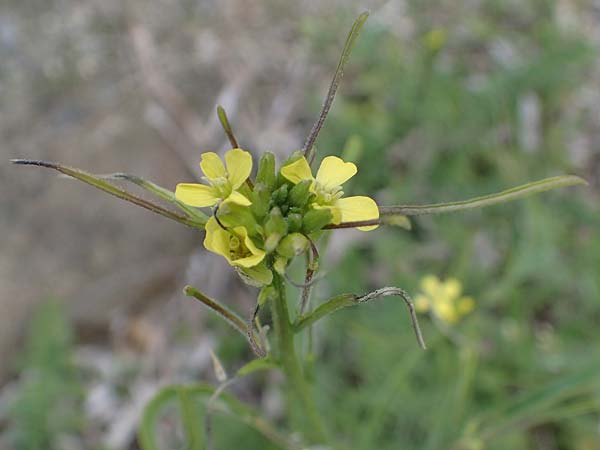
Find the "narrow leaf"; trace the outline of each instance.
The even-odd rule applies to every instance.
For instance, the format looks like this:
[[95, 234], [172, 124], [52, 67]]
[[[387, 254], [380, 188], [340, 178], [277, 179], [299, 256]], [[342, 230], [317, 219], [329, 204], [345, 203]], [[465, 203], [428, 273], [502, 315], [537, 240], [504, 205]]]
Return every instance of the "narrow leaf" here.
[[520, 199], [530, 195], [546, 191], [555, 188], [580, 184], [587, 185], [585, 180], [579, 177], [571, 175], [564, 175], [544, 179], [513, 188], [497, 193], [462, 201], [425, 205], [415, 205], [383, 206], [379, 208], [381, 216], [393, 216], [398, 214], [409, 216], [444, 213], [477, 208], [498, 204]]
[[320, 112], [319, 116], [306, 140], [302, 150], [309, 163], [314, 155], [313, 149], [315, 142], [322, 127], [333, 102], [343, 74], [344, 68], [348, 60], [356, 40], [369, 15], [369, 11], [365, 11], [355, 20], [347, 38], [332, 80]]
[[177, 199], [174, 192], [138, 176], [126, 173], [116, 173], [102, 176], [103, 179], [116, 179], [125, 180], [135, 184], [147, 191], [175, 205], [190, 216], [197, 220], [199, 222], [206, 223], [208, 219], [208, 216], [199, 210], [189, 206]]
[[74, 178], [116, 197], [129, 202], [175, 221], [194, 228], [204, 229], [204, 223], [192, 218], [183, 216], [132, 194], [117, 187], [98, 176], [79, 169], [51, 162], [34, 160], [20, 159], [12, 159], [11, 162], [20, 165], [31, 165], [40, 167], [51, 168], [68, 176]]

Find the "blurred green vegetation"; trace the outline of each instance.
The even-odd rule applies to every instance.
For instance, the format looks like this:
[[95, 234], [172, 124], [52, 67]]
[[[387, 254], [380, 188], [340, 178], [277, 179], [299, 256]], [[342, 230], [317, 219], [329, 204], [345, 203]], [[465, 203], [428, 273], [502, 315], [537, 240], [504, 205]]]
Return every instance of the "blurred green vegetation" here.
[[25, 349], [19, 360], [20, 372], [15, 394], [8, 411], [8, 422], [6, 428], [6, 437], [11, 448], [19, 450], [57, 450], [66, 447], [69, 437], [81, 431], [82, 425], [83, 392], [80, 380], [82, 373], [76, 367], [73, 360], [74, 345], [72, 328], [61, 305], [55, 301], [50, 301], [40, 306], [31, 321]]
[[[570, 188], [546, 193], [521, 202], [451, 215], [413, 219], [413, 231], [385, 227], [352, 244], [339, 263], [324, 268], [329, 279], [315, 290], [315, 301], [340, 292], [362, 293], [386, 285], [397, 285], [416, 295], [423, 275], [458, 278], [477, 303], [474, 312], [449, 329], [423, 317], [422, 324], [429, 348], [425, 353], [417, 347], [403, 302], [390, 298], [340, 312], [315, 327], [317, 360], [310, 373], [317, 385], [320, 409], [345, 449], [416, 449], [425, 450], [532, 449], [590, 450], [600, 448], [598, 425], [600, 418], [600, 317], [600, 210], [594, 189]], [[484, 194], [560, 173], [589, 174], [574, 166], [568, 143], [581, 123], [569, 107], [592, 68], [598, 51], [586, 38], [557, 26], [554, 1], [531, 0], [523, 3], [486, 1], [473, 10], [442, 2], [408, 2], [408, 16], [416, 29], [409, 39], [371, 18], [359, 39], [337, 100], [318, 142], [321, 155], [339, 153], [359, 164], [359, 173], [352, 181], [352, 194], [374, 195], [381, 204], [418, 204], [457, 200]], [[61, 308], [50, 304], [36, 315], [21, 363], [21, 376], [7, 426], [12, 449], [31, 450], [60, 448], [62, 437], [82, 431], [80, 374], [72, 366], [73, 336]], [[250, 428], [222, 418], [215, 419], [216, 448], [266, 449], [268, 442]], [[314, 63], [336, 64], [339, 28], [308, 24], [304, 29], [310, 41], [333, 52], [315, 55]], [[230, 366], [248, 358], [246, 344], [227, 328], [217, 353]], [[168, 445], [181, 445], [181, 430], [171, 428], [164, 438]], [[309, 107], [316, 112], [322, 100], [315, 90]], [[539, 117], [531, 118], [527, 112], [532, 104]]]
[[[364, 292], [385, 285], [398, 285], [416, 294], [420, 278], [427, 274], [458, 277], [476, 301], [476, 311], [449, 331], [423, 319], [429, 351], [423, 354], [414, 341], [404, 304], [390, 299], [341, 312], [319, 331], [322, 347], [315, 373], [323, 410], [350, 449], [382, 449], [585, 449], [600, 448], [597, 426], [600, 408], [599, 307], [600, 283], [600, 212], [596, 193], [577, 188], [556, 191], [513, 204], [447, 216], [414, 218], [412, 232], [391, 228], [380, 230], [348, 251], [340, 264], [328, 268], [328, 292]], [[379, 204], [423, 204], [469, 198], [560, 173], [583, 173], [572, 165], [568, 138], [578, 131], [578, 123], [566, 109], [589, 72], [598, 51], [582, 37], [557, 26], [553, 2], [528, 2], [519, 9], [488, 1], [476, 12], [462, 16], [431, 2], [410, 3], [418, 39], [405, 41], [385, 27], [369, 23], [358, 43], [337, 102], [317, 145], [324, 155], [335, 151], [357, 161], [360, 172], [353, 181], [353, 194], [377, 193]], [[523, 111], [533, 98], [540, 117], [531, 121]], [[533, 145], [523, 134], [538, 133]], [[503, 57], [497, 55], [499, 46], [505, 49]]]

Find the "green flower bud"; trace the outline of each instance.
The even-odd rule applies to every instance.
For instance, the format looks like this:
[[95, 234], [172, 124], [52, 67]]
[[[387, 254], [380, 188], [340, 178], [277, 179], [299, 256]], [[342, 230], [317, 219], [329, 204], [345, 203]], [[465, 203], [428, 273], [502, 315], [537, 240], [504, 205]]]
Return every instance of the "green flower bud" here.
[[288, 195], [289, 185], [287, 184], [283, 184], [283, 185], [273, 192], [272, 197], [273, 202], [277, 205], [282, 205], [286, 202]]
[[265, 233], [266, 237], [265, 244], [265, 250], [269, 253], [275, 250], [280, 240], [288, 233], [288, 226], [279, 208], [275, 206], [270, 212], [267, 220], [265, 224]]
[[289, 204], [295, 207], [304, 208], [308, 202], [310, 194], [309, 190], [313, 180], [303, 180], [295, 185], [289, 192], [288, 196], [288, 200]]
[[288, 231], [291, 232], [297, 232], [301, 230], [302, 226], [302, 215], [298, 213], [294, 213], [290, 212], [287, 217], [288, 227]]
[[309, 243], [307, 238], [303, 235], [299, 233], [291, 233], [284, 237], [279, 244], [277, 248], [278, 254], [287, 258], [292, 258], [304, 252], [307, 248]]
[[263, 184], [256, 184], [254, 188], [249, 197], [252, 203], [249, 208], [260, 223], [264, 219], [267, 214], [269, 210], [270, 194], [270, 190]]
[[262, 156], [259, 165], [255, 181], [256, 184], [261, 184], [265, 186], [271, 192], [275, 187], [277, 179], [277, 176], [275, 172], [275, 156], [269, 152], [265, 152]]
[[288, 259], [282, 256], [278, 256], [275, 261], [273, 265], [273, 269], [281, 275], [285, 275], [285, 273], [288, 263]]
[[327, 209], [312, 209], [305, 214], [303, 220], [302, 226], [302, 230], [305, 234], [309, 234], [320, 230], [327, 224], [331, 223], [332, 217], [331, 212]]

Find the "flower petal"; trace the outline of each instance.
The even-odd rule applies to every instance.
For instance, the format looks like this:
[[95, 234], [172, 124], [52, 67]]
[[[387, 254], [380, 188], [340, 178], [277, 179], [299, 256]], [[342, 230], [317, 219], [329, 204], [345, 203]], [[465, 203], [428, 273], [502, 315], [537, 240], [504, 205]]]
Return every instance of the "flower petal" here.
[[430, 307], [430, 303], [429, 298], [422, 294], [420, 294], [415, 297], [415, 299], [414, 303], [416, 311], [422, 313], [429, 311]]
[[299, 183], [300, 181], [307, 180], [313, 180], [311, 169], [305, 157], [303, 157], [281, 168], [281, 174], [288, 180], [295, 184]]
[[434, 275], [425, 275], [421, 280], [420, 285], [422, 290], [426, 294], [431, 298], [438, 297], [438, 293], [441, 285], [439, 278]]
[[234, 190], [238, 189], [246, 180], [250, 175], [252, 168], [252, 157], [250, 153], [238, 148], [230, 150], [225, 154], [226, 167], [227, 165], [228, 178]]
[[452, 277], [447, 279], [443, 284], [443, 293], [449, 300], [453, 301], [457, 299], [461, 295], [462, 291], [462, 285], [458, 279]]
[[[340, 198], [334, 205], [341, 211], [341, 222], [349, 222], [375, 220], [379, 218], [379, 208], [373, 199], [363, 196], [353, 196], [355, 197]], [[370, 226], [356, 227], [362, 231], [369, 231], [378, 227], [378, 225], [374, 225]]]
[[188, 205], [196, 207], [204, 207], [211, 206], [217, 203], [219, 199], [215, 190], [211, 187], [206, 185], [193, 183], [179, 183], [176, 187], [175, 195], [178, 200]]
[[238, 191], [232, 191], [232, 193], [223, 201], [225, 202], [229, 202], [237, 204], [243, 206], [249, 206], [252, 204], [251, 201]]
[[212, 152], [206, 152], [201, 155], [201, 159], [200, 166], [205, 175], [210, 179], [214, 178], [225, 177], [227, 174], [225, 168], [221, 159], [216, 153]]
[[229, 251], [230, 240], [231, 234], [219, 226], [214, 216], [209, 218], [205, 226], [206, 234], [204, 242], [204, 246], [210, 251], [226, 258], [231, 265], [232, 263]]
[[357, 169], [356, 165], [350, 162], [344, 162], [341, 158], [334, 156], [327, 156], [322, 161], [317, 174], [316, 179], [325, 189], [332, 189], [341, 185], [357, 173]]

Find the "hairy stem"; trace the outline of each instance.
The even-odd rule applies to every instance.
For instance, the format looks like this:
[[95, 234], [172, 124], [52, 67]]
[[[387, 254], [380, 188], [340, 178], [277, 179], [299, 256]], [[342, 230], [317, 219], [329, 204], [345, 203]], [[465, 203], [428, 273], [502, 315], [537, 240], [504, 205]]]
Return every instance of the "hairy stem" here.
[[290, 321], [284, 283], [282, 277], [278, 274], [274, 273], [273, 285], [277, 293], [277, 297], [273, 301], [272, 312], [276, 338], [278, 343], [279, 361], [286, 376], [289, 388], [291, 392], [290, 400], [290, 408], [296, 407], [302, 411], [306, 438], [313, 443], [324, 443], [328, 441], [324, 426], [318, 412], [310, 386], [304, 375], [301, 363], [297, 355], [294, 343], [294, 333]]

